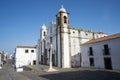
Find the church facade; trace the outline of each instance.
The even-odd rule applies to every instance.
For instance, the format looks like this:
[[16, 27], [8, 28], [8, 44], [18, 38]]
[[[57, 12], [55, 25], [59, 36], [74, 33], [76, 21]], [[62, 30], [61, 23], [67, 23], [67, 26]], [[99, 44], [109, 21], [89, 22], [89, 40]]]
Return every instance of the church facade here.
[[94, 32], [90, 30], [88, 30], [78, 29], [70, 27], [70, 22], [69, 18], [70, 14], [68, 13], [64, 7], [61, 7], [56, 16], [56, 22], [51, 22], [49, 27], [47, 27], [44, 25], [42, 25], [42, 27], [40, 31], [40, 39], [38, 40], [37, 47], [37, 63], [40, 64], [44, 64], [49, 65], [50, 55], [50, 44], [52, 44], [52, 61], [54, 66], [65, 68], [76, 67], [80, 67], [81, 65], [81, 45], [84, 43], [93, 39], [102, 38], [100, 37], [108, 36], [102, 32]]

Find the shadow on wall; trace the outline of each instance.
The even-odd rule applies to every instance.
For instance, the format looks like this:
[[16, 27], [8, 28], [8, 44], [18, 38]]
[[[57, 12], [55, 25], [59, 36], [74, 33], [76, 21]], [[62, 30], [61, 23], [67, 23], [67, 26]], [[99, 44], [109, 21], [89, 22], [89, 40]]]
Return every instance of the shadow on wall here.
[[70, 71], [66, 72], [52, 73], [41, 75], [38, 76], [44, 78], [46, 79], [44, 80], [120, 80], [120, 73], [114, 72], [103, 71], [95, 70], [97, 71], [86, 70], [83, 70], [79, 71]]
[[81, 60], [80, 57], [81, 59], [81, 54], [79, 53], [73, 56], [71, 56], [71, 67], [74, 67], [72, 68], [76, 67], [80, 67]]

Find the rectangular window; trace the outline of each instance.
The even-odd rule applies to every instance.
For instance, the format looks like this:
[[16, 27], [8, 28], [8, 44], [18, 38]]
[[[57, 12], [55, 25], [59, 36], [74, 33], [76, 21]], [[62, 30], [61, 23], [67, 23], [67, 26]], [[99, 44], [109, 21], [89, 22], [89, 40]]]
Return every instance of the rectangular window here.
[[31, 53], [34, 53], [34, 50], [31, 50]]
[[104, 47], [104, 55], [109, 55], [110, 53], [109, 54], [109, 49], [108, 44], [105, 44]]
[[90, 66], [94, 66], [94, 59], [93, 58], [89, 58]]
[[89, 47], [89, 55], [92, 56], [93, 55], [93, 51], [92, 47]]
[[52, 43], [52, 37], [50, 37], [50, 43]]
[[28, 53], [28, 49], [27, 50], [26, 48], [25, 53]]
[[52, 33], [52, 27], [50, 27], [50, 33]]

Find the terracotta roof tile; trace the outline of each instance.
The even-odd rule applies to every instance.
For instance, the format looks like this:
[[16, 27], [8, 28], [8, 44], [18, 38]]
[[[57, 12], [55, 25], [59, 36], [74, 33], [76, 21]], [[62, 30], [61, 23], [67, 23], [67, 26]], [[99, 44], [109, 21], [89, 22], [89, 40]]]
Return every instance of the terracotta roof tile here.
[[109, 40], [117, 38], [120, 38], [120, 33], [116, 33], [118, 34], [109, 35], [111, 36], [106, 36], [101, 38], [95, 39], [93, 39], [87, 42], [82, 44], [83, 45], [95, 43], [103, 41]]
[[16, 46], [16, 48], [37, 48], [34, 46]]

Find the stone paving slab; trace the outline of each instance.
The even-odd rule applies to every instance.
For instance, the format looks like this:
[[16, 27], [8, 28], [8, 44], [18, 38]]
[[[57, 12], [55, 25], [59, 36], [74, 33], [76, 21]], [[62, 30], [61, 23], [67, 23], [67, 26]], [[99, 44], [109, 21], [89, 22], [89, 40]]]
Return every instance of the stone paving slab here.
[[[67, 71], [72, 71], [79, 70], [83, 70], [96, 71], [98, 70], [103, 71], [116, 72], [120, 73], [120, 70], [111, 70], [103, 69], [89, 68], [61, 68], [53, 66], [53, 68], [59, 71], [59, 72], [62, 71], [62, 72]], [[50, 68], [49, 67], [48, 65], [27, 65], [29, 66], [24, 66], [29, 68], [33, 71], [39, 71], [37, 72], [41, 71], [45, 71]]]
[[[21, 73], [19, 74], [21, 74], [28, 77], [29, 78], [33, 80], [120, 80], [120, 72], [118, 71], [107, 70], [101, 69], [100, 70], [98, 69], [80, 68], [73, 68], [67, 69], [57, 68], [60, 70], [56, 72], [50, 72], [40, 71], [42, 70], [38, 71], [33, 71], [35, 70], [29, 71], [24, 71]], [[40, 68], [40, 64], [39, 66], [31, 66], [32, 69], [38, 69]], [[45, 67], [45, 65], [41, 65], [44, 66], [41, 68]]]
[[[47, 65], [27, 65], [29, 66], [24, 66], [29, 68], [33, 70], [31, 71], [45, 71], [49, 69], [49, 66]], [[62, 68], [55, 67], [53, 66], [54, 69], [61, 70]]]
[[[19, 72], [14, 71], [13, 67], [10, 65], [5, 65], [0, 71], [0, 80], [120, 80], [120, 72], [118, 71], [106, 70], [102, 69], [102, 70], [97, 69], [81, 68], [73, 68], [65, 69], [54, 67], [55, 68], [59, 70], [55, 72], [47, 72], [43, 70], [50, 67], [45, 65], [33, 66], [29, 66], [30, 69], [32, 69], [32, 70], [28, 70], [21, 72], [17, 73]], [[39, 70], [40, 69], [42, 70]]]
[[21, 74], [16, 72], [11, 65], [4, 65], [2, 69], [0, 71], [0, 80], [32, 80], [28, 78], [26, 76], [22, 75]]

